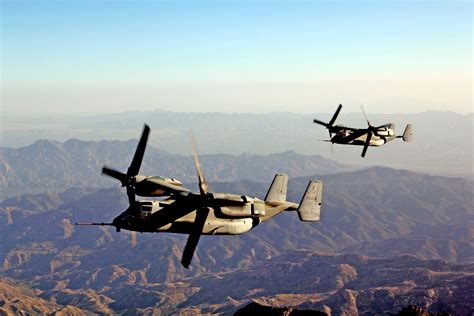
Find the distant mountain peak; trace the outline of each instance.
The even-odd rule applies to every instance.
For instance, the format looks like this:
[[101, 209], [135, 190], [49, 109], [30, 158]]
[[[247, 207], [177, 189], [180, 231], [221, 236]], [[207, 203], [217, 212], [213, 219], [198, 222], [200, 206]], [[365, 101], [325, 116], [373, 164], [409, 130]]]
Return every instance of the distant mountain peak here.
[[[104, 164], [125, 172], [131, 160], [137, 144], [137, 140], [117, 141], [85, 141], [74, 138], [61, 143], [56, 141], [41, 140], [31, 145], [19, 148], [0, 149], [0, 165], [5, 171], [0, 178], [0, 199], [21, 193], [37, 193], [49, 189], [62, 191], [73, 186], [85, 187], [94, 186], [108, 186], [114, 184], [112, 180], [101, 175], [101, 169]], [[244, 179], [248, 179], [259, 182], [270, 182], [274, 174], [280, 172], [287, 173], [290, 177], [294, 177], [315, 174], [326, 174], [352, 170], [352, 167], [329, 160], [318, 155], [303, 155], [291, 150], [285, 152], [265, 155], [261, 154], [244, 154], [240, 155], [226, 154], [220, 154], [200, 155], [206, 178], [211, 181], [234, 181]], [[196, 180], [195, 168], [191, 155], [172, 154], [149, 144], [146, 150], [140, 172], [144, 174], [173, 177], [185, 182], [192, 182]]]

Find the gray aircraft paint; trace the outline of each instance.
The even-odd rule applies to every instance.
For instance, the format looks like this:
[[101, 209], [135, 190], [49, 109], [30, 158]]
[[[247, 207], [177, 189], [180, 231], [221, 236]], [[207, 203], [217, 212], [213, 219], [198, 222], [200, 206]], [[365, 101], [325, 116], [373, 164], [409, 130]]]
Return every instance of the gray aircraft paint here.
[[411, 124], [407, 124], [403, 135], [396, 135], [395, 130], [395, 124], [391, 123], [385, 124], [377, 127], [372, 125], [368, 119], [364, 109], [361, 107], [367, 122], [369, 128], [354, 128], [341, 125], [336, 125], [334, 124], [342, 108], [342, 104], [339, 105], [330, 121], [327, 123], [313, 118], [314, 123], [325, 126], [329, 132], [330, 139], [325, 141], [335, 144], [364, 146], [361, 157], [364, 157], [368, 147], [372, 146], [376, 147], [381, 146], [397, 138], [401, 138], [406, 142], [412, 141], [413, 131], [412, 133], [413, 128]]
[[[320, 211], [322, 200], [322, 181], [310, 180], [300, 205], [286, 201], [288, 178], [287, 174], [276, 174], [264, 200], [253, 197], [228, 193], [218, 193], [210, 192], [202, 170], [195, 144], [192, 137], [193, 155], [199, 181], [199, 192], [195, 193], [183, 187], [181, 182], [175, 179], [156, 176], [146, 176], [138, 174], [146, 147], [150, 129], [146, 124], [135, 153], [126, 174], [104, 166], [103, 173], [120, 181], [127, 191], [130, 206], [110, 223], [76, 223], [76, 225], [106, 225], [115, 227], [118, 232], [122, 229], [129, 230], [133, 232], [162, 232], [188, 234], [188, 240], [183, 252], [182, 265], [188, 269], [201, 235], [235, 235], [245, 233], [261, 223], [285, 211], [297, 211], [302, 221], [318, 221], [320, 217]], [[146, 200], [136, 201], [136, 195], [148, 197], [168, 197], [163, 200]]]

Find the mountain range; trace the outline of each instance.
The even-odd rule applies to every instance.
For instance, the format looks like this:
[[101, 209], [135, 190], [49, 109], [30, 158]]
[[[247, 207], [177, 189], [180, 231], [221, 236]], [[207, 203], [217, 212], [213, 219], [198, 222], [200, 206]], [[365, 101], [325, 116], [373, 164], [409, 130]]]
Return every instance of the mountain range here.
[[[120, 188], [71, 188], [65, 191], [22, 195], [7, 199], [0, 203], [0, 231], [3, 239], [0, 247], [1, 277], [10, 290], [24, 289], [25, 295], [56, 311], [111, 313], [146, 314], [233, 313], [252, 300], [275, 306], [292, 306], [304, 309], [315, 309], [334, 315], [361, 314], [366, 315], [396, 313], [405, 306], [414, 304], [434, 312], [445, 310], [460, 315], [472, 315], [474, 308], [470, 296], [474, 287], [474, 206], [473, 201], [474, 183], [470, 180], [427, 175], [406, 171], [378, 167], [362, 170], [311, 177], [296, 177], [289, 180], [288, 200], [298, 202], [310, 178], [320, 178], [325, 182], [321, 222], [315, 223], [301, 223], [295, 213], [287, 212], [241, 236], [203, 236], [190, 270], [183, 269], [179, 263], [186, 236], [167, 234], [139, 234], [137, 247], [131, 248], [129, 233], [116, 233], [105, 227], [77, 227], [72, 224], [77, 221], [109, 221], [127, 206], [125, 193]], [[267, 183], [241, 180], [234, 182], [209, 182], [212, 191], [229, 192], [263, 197], [268, 187]], [[20, 303], [3, 299], [11, 309]]]
[[[44, 140], [25, 147], [17, 148], [0, 148], [0, 200], [18, 194], [43, 192], [48, 190], [61, 191], [71, 187], [101, 187], [113, 185], [116, 181], [101, 175], [101, 169], [104, 164], [111, 166], [125, 172], [132, 159], [136, 146], [136, 141], [112, 141], [88, 142], [72, 139], [63, 143]], [[295, 177], [310, 174], [327, 174], [356, 169], [319, 156], [302, 155], [292, 151], [266, 155], [248, 154], [234, 155], [224, 154], [202, 155], [201, 159], [206, 178], [210, 181], [235, 181], [245, 179], [261, 182], [270, 181], [276, 172], [287, 173], [290, 177]], [[168, 153], [152, 146], [148, 146], [141, 169], [142, 174], [160, 175], [169, 177], [173, 177], [186, 182], [196, 181], [196, 172], [192, 157]]]
[[[237, 155], [248, 153], [264, 155], [291, 150], [308, 155], [321, 155], [345, 164], [367, 166], [376, 164], [431, 173], [472, 177], [473, 169], [474, 138], [472, 136], [474, 114], [463, 115], [452, 112], [428, 112], [412, 114], [373, 114], [368, 107], [370, 121], [376, 126], [391, 122], [397, 124], [396, 132], [401, 135], [406, 124], [411, 123], [414, 127], [414, 137], [412, 142], [406, 143], [398, 140], [379, 148], [370, 148], [365, 159], [360, 158], [361, 148], [357, 146], [334, 146], [334, 154], [331, 154], [330, 144], [318, 141], [329, 138], [327, 132], [323, 127], [312, 123], [313, 118], [329, 121], [333, 113], [317, 113], [309, 115], [286, 113], [253, 114], [239, 113], [189, 113], [162, 111], [130, 112], [102, 115], [85, 116], [30, 118], [28, 116], [4, 118], [0, 127], [0, 146], [20, 147], [29, 145], [41, 139], [51, 139], [64, 142], [71, 138], [96, 141], [103, 140], [126, 140], [137, 137], [144, 122], [148, 123], [152, 129], [150, 141], [152, 145], [176, 154], [189, 155], [190, 149], [188, 133], [190, 129], [194, 130], [201, 153], [214, 154], [223, 153]], [[367, 124], [362, 113], [354, 113], [346, 114], [343, 109], [336, 123], [355, 127], [366, 128]]]

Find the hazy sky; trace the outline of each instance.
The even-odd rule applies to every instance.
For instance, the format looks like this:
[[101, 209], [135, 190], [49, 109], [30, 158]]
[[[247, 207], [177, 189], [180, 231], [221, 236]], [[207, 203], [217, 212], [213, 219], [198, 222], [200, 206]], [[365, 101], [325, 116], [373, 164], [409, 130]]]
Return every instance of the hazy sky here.
[[463, 113], [472, 112], [473, 83], [472, 42], [472, 24], [473, 6], [471, 1], [182, 1], [43, 1], [1, 0], [2, 114], [93, 113], [161, 109], [178, 111], [263, 112], [286, 111], [305, 113], [332, 112], [338, 103], [344, 103], [346, 112], [357, 111], [362, 103], [371, 113], [418, 112], [429, 110], [449, 110]]

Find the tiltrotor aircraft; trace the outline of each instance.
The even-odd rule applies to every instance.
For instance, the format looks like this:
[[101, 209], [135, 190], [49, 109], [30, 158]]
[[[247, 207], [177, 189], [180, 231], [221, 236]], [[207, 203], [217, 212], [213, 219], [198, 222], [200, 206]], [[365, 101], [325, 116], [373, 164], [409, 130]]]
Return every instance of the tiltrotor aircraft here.
[[[210, 191], [202, 171], [195, 145], [193, 141], [193, 154], [198, 176], [200, 193], [195, 193], [183, 187], [181, 182], [175, 179], [156, 176], [147, 176], [138, 174], [145, 150], [150, 129], [146, 124], [130, 166], [126, 174], [104, 166], [102, 172], [107, 175], [119, 180], [126, 188], [130, 206], [110, 223], [76, 223], [76, 225], [106, 225], [115, 227], [118, 232], [122, 229], [129, 230], [133, 232], [163, 232], [189, 234], [188, 240], [184, 249], [181, 262], [184, 267], [188, 268], [201, 235], [233, 235], [245, 233], [261, 223], [284, 211], [297, 211], [301, 221], [319, 221], [322, 198], [322, 182], [315, 180], [310, 181], [300, 204], [286, 201], [288, 177], [283, 174], [276, 174], [264, 200], [253, 197], [228, 193], [215, 193]], [[136, 195], [148, 197], [168, 197], [161, 200], [135, 200]]]
[[412, 125], [408, 123], [405, 129], [403, 135], [395, 135], [395, 123], [389, 123], [376, 127], [371, 124], [363, 107], [361, 107], [367, 122], [369, 128], [362, 129], [354, 128], [341, 125], [335, 125], [335, 122], [342, 108], [342, 104], [339, 105], [334, 115], [328, 123], [315, 119], [312, 122], [325, 126], [329, 131], [330, 139], [325, 141], [338, 144], [357, 145], [364, 146], [361, 156], [364, 157], [369, 146], [381, 146], [394, 139], [401, 138], [406, 142], [412, 141]]

